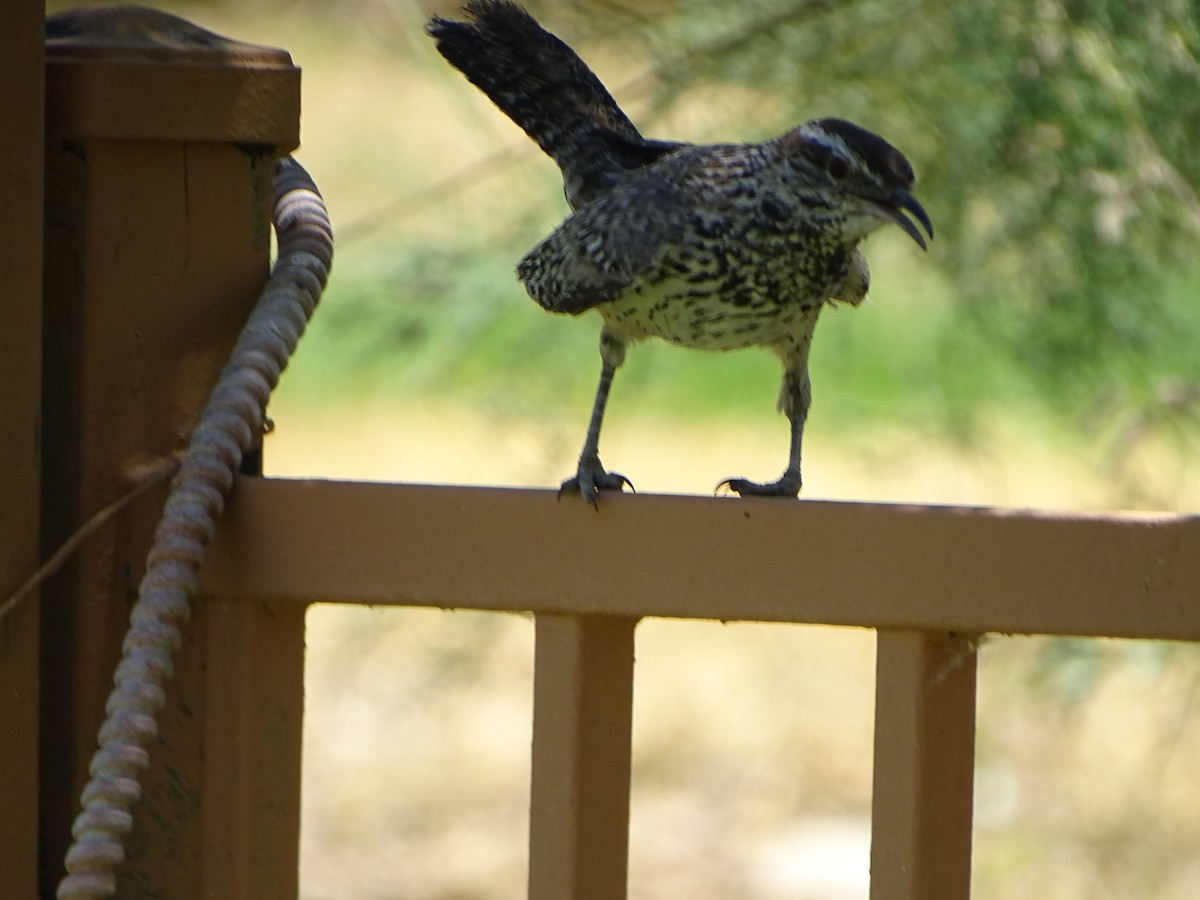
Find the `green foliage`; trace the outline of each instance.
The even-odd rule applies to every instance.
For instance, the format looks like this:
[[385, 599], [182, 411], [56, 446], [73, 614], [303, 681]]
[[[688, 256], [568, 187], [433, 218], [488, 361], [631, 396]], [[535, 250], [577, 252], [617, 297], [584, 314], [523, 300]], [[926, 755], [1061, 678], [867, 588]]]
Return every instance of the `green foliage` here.
[[[1191, 0], [1073, 3], [1066, 0], [842, 0], [771, 0], [634, 3], [630, 0], [592, 0], [574, 5], [529, 3], [544, 24], [577, 47], [648, 135], [705, 141], [765, 138], [810, 117], [836, 115], [859, 121], [903, 147], [921, 176], [917, 191], [938, 231], [928, 256], [885, 231], [868, 243], [875, 304], [825, 315], [813, 360], [818, 415], [827, 423], [891, 417], [957, 437], [970, 437], [974, 417], [1002, 406], [1021, 416], [1044, 416], [1043, 404], [1095, 435], [1117, 435], [1117, 457], [1148, 433], [1194, 432], [1200, 405], [1200, 268], [1191, 254], [1200, 235], [1200, 5]], [[545, 316], [526, 297], [512, 275], [513, 264], [566, 213], [552, 164], [508, 127], [419, 37], [419, 11], [390, 51], [438, 87], [438, 127], [495, 152], [448, 178], [415, 165], [422, 138], [406, 132], [400, 151], [380, 139], [374, 156], [399, 160], [373, 175], [380, 187], [378, 209], [340, 235], [338, 272], [305, 353], [316, 383], [433, 394], [488, 403], [501, 396], [544, 409], [585, 409], [594, 382], [596, 322]], [[648, 346], [631, 355], [620, 385], [621, 403], [658, 404], [659, 410], [769, 411], [775, 387], [772, 359], [740, 353], [735, 362]], [[330, 80], [319, 63], [309, 81]]]
[[[1200, 6], [1192, 0], [1070, 2], [1066, 0], [1008, 0], [820, 3], [813, 0], [764, 0], [734, 5], [716, 0], [673, 6], [645, 33], [658, 50], [677, 53], [661, 70], [662, 101], [685, 101], [713, 84], [734, 81], [778, 94], [783, 101], [779, 127], [814, 116], [834, 114], [858, 120], [904, 147], [922, 177], [919, 192], [939, 231], [932, 257], [952, 279], [963, 320], [1011, 350], [1033, 378], [1073, 403], [1146, 376], [1197, 379], [1200, 361], [1193, 344], [1200, 330], [1193, 252], [1200, 235]], [[1182, 290], [1181, 274], [1193, 276]]]

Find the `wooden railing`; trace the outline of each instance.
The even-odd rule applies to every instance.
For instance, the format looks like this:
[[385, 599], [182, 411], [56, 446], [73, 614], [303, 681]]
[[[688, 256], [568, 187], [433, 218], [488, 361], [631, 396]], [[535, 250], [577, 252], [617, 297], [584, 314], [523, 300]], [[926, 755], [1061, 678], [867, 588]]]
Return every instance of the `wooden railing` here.
[[[976, 639], [985, 632], [1200, 640], [1200, 518], [1173, 516], [1070, 516], [986, 509], [654, 496], [606, 497], [599, 514], [581, 503], [557, 502], [555, 492], [252, 479], [240, 481], [201, 580], [208, 602], [255, 603], [292, 612], [314, 602], [531, 611], [537, 615], [529, 895], [534, 900], [617, 900], [625, 896], [635, 624], [646, 616], [852, 625], [878, 629], [871, 869], [871, 900], [963, 900], [969, 896], [974, 762]], [[271, 737], [251, 730], [242, 738], [255, 747]]]

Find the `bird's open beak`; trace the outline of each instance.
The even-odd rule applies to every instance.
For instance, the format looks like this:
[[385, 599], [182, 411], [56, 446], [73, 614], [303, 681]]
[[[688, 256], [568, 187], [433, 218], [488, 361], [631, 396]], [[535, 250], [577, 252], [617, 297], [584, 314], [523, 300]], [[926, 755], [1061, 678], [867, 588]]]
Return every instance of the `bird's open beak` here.
[[927, 249], [927, 241], [915, 224], [903, 213], [906, 211], [912, 214], [925, 229], [931, 240], [933, 236], [933, 226], [926, 212], [917, 200], [907, 191], [897, 187], [885, 198], [872, 198], [888, 218], [902, 228], [923, 250]]

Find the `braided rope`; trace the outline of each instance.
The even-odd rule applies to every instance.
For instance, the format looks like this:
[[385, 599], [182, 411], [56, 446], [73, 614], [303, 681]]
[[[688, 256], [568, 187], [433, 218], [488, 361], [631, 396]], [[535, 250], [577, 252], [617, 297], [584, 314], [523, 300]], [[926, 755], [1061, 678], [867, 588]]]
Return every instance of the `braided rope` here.
[[243, 453], [249, 448], [262, 423], [267, 401], [300, 337], [324, 287], [332, 260], [332, 232], [325, 205], [306, 171], [290, 157], [277, 163], [274, 181], [274, 221], [280, 247], [276, 265], [195, 428], [154, 536], [110, 695], [81, 802], [83, 809], [72, 826], [73, 843], [65, 855], [66, 874], [57, 890], [59, 900], [87, 900], [112, 896], [116, 890], [115, 868], [124, 858], [123, 837], [132, 830], [131, 806], [141, 795], [139, 776], [150, 760], [146, 746], [157, 734], [156, 714], [165, 702], [165, 684], [173, 675], [172, 653], [181, 645], [181, 630], [191, 617], [189, 599], [196, 586], [197, 574]]

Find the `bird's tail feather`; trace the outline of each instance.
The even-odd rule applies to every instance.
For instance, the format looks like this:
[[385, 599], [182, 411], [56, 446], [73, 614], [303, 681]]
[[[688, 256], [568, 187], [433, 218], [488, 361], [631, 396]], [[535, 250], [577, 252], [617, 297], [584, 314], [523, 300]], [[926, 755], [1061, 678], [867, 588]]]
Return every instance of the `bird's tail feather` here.
[[436, 39], [439, 52], [481, 90], [561, 166], [581, 134], [601, 129], [632, 142], [641, 141], [640, 134], [593, 72], [570, 47], [543, 28], [523, 8], [506, 0], [471, 0], [464, 7], [468, 22], [433, 18], [426, 29]]

